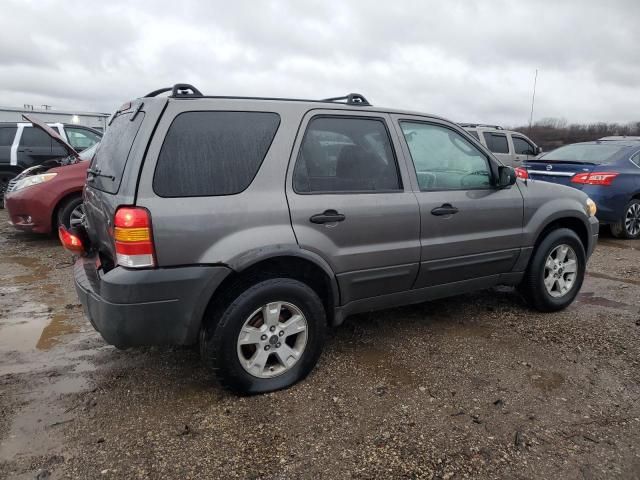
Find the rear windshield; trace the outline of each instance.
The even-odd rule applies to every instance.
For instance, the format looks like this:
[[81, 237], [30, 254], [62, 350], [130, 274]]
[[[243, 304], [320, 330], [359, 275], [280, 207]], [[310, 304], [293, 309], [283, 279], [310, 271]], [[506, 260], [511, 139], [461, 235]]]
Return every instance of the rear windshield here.
[[113, 194], [117, 193], [131, 148], [144, 117], [144, 112], [138, 112], [133, 121], [130, 121], [134, 111], [117, 115], [107, 128], [94, 157], [91, 167], [94, 171], [98, 171], [103, 176], [93, 176], [90, 185], [100, 190]]
[[280, 117], [277, 113], [262, 112], [202, 111], [200, 112], [186, 112], [177, 116], [170, 127], [159, 155], [154, 176], [153, 187], [157, 194], [164, 197], [183, 197], [229, 195], [239, 193], [248, 187], [257, 173], [270, 146], [279, 125]]
[[549, 161], [569, 161], [598, 164], [599, 163], [604, 163], [626, 147], [607, 144], [574, 144], [561, 147], [550, 152], [542, 156], [540, 160]]

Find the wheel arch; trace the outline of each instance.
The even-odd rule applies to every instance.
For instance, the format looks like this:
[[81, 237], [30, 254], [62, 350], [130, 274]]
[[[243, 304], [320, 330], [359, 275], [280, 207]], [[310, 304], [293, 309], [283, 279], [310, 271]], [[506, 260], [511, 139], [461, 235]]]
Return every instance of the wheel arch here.
[[306, 284], [318, 294], [325, 308], [328, 324], [333, 326], [335, 309], [340, 303], [340, 294], [338, 285], [335, 275], [327, 262], [318, 255], [295, 246], [275, 246], [249, 252], [227, 263], [232, 271], [211, 294], [207, 306], [204, 310], [203, 322], [205, 322], [221, 304], [226, 304], [238, 291], [258, 282], [270, 278], [284, 277], [301, 281]]
[[538, 232], [534, 246], [533, 252], [535, 252], [540, 244], [549, 233], [554, 230], [560, 228], [566, 228], [575, 232], [579, 238], [584, 248], [585, 253], [589, 251], [589, 228], [582, 219], [576, 216], [564, 216], [548, 221]]
[[51, 216], [51, 226], [50, 230], [55, 233], [55, 231], [57, 228], [57, 217], [60, 210], [63, 205], [70, 200], [75, 197], [82, 197], [82, 188], [77, 190], [72, 190], [66, 192], [58, 198], [52, 211]]

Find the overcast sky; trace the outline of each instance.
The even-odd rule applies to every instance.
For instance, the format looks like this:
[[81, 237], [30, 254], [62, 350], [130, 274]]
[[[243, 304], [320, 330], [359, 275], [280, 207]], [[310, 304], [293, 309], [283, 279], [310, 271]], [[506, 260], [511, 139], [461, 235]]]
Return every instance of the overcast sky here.
[[331, 0], [263, 1], [234, 0], [224, 1], [45, 1], [2, 0], [0, 23], [0, 105], [47, 104], [60, 109], [78, 109], [111, 112], [126, 100], [177, 82], [193, 83], [206, 94], [319, 98], [355, 92], [363, 93], [373, 104], [429, 112], [460, 121], [521, 125], [528, 123], [535, 68], [539, 69], [534, 118], [562, 117], [571, 122], [613, 121], [624, 122], [640, 120], [640, 0], [524, 1], [367, 1]]

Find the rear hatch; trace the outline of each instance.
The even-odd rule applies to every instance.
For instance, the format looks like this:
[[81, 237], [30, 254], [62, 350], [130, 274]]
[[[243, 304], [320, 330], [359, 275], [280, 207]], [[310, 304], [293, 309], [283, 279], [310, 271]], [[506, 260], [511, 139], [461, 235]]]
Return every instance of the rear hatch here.
[[591, 172], [600, 165], [607, 162], [619, 152], [622, 146], [610, 143], [589, 142], [569, 145], [564, 146], [547, 153], [536, 159], [526, 162], [522, 165], [527, 169], [529, 178], [539, 180], [571, 186], [582, 190], [583, 185], [570, 182], [576, 174]]
[[85, 226], [90, 242], [91, 249], [98, 252], [103, 265], [108, 269], [115, 264], [115, 247], [113, 235], [113, 221], [116, 209], [123, 205], [133, 205], [135, 201], [136, 185], [140, 166], [151, 132], [164, 105], [166, 99], [149, 99], [143, 98], [124, 104], [109, 120], [106, 131], [87, 171], [87, 182], [84, 193], [85, 216]]

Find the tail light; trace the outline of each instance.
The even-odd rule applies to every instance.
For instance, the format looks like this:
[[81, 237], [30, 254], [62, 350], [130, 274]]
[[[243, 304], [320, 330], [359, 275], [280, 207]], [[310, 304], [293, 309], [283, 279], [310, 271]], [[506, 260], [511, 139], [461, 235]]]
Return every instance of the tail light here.
[[525, 180], [529, 178], [529, 175], [527, 169], [522, 167], [517, 167], [513, 170], [515, 170], [516, 177], [521, 179]]
[[79, 255], [85, 252], [85, 248], [81, 239], [80, 236], [68, 230], [63, 226], [60, 226], [58, 230], [58, 235], [61, 242], [64, 248], [73, 253]]
[[156, 266], [150, 214], [147, 209], [139, 207], [120, 207], [116, 212], [114, 222], [114, 235], [117, 263], [122, 266], [130, 268], [137, 268], [154, 267]]
[[581, 173], [574, 175], [571, 179], [572, 183], [592, 185], [600, 185], [607, 186], [611, 185], [613, 181], [620, 173], [614, 172], [592, 172], [590, 173]]

